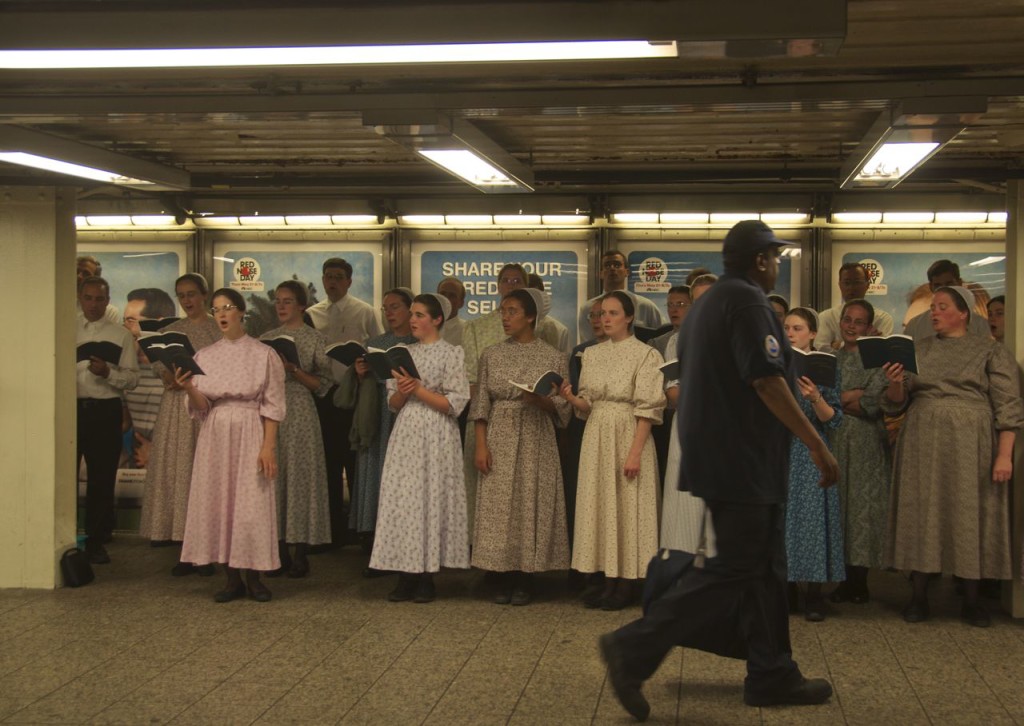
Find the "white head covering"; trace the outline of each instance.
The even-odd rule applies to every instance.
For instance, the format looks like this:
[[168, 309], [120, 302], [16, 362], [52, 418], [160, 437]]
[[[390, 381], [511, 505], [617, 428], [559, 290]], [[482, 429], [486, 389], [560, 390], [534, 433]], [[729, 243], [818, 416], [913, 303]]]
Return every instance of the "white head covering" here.
[[443, 320], [447, 321], [451, 315], [451, 304], [449, 300], [440, 294], [434, 293], [424, 293], [430, 295], [438, 301], [442, 311], [443, 316]]
[[406, 287], [396, 287], [388, 292], [400, 292], [405, 294], [410, 302], [410, 306], [416, 295], [410, 288]]
[[939, 290], [941, 290], [947, 287], [958, 295], [966, 304], [968, 316], [967, 321], [969, 324], [976, 302], [975, 297], [972, 291], [965, 287], [961, 286], [945, 286]]
[[815, 326], [815, 330], [820, 330], [820, 321], [818, 313], [812, 309], [808, 307], [802, 306], [796, 306], [798, 307], [791, 308], [787, 314], [787, 315], [791, 314], [796, 310], [803, 310], [808, 312], [812, 317], [814, 321]]
[[537, 310], [536, 323], [539, 323], [547, 314], [550, 308], [550, 302], [549, 295], [542, 291], [532, 288], [521, 288], [523, 292], [527, 292], [533, 300]]

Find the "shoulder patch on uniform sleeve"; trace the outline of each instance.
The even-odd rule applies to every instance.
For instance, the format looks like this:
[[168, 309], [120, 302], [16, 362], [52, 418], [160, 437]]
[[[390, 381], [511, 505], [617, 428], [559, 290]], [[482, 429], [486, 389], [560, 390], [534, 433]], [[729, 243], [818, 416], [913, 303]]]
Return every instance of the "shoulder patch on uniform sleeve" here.
[[768, 355], [776, 359], [780, 354], [781, 349], [778, 340], [772, 335], [767, 335], [764, 341], [764, 346]]

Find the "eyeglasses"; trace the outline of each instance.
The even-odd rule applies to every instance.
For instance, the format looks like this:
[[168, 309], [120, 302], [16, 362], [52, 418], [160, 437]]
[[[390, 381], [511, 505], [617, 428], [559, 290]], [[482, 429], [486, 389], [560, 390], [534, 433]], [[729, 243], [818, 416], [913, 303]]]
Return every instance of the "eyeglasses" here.
[[226, 312], [239, 309], [236, 305], [232, 304], [228, 304], [220, 307], [210, 307], [210, 313], [214, 315], [221, 312]]
[[518, 285], [523, 283], [523, 279], [516, 277], [503, 277], [499, 279], [500, 283], [508, 285]]
[[670, 310], [682, 309], [690, 306], [692, 304], [688, 302], [668, 302], [666, 307]]
[[503, 308], [499, 310], [500, 317], [504, 319], [508, 318], [512, 318], [516, 317], [524, 312], [522, 309], [509, 307], [511, 308]]

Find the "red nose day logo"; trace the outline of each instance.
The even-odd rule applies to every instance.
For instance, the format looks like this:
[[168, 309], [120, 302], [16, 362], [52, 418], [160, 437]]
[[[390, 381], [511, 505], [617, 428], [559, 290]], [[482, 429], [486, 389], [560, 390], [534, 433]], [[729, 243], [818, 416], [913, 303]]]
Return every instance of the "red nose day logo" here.
[[241, 282], [254, 282], [260, 279], [261, 271], [257, 262], [251, 258], [242, 258], [235, 263], [234, 271], [235, 279]]

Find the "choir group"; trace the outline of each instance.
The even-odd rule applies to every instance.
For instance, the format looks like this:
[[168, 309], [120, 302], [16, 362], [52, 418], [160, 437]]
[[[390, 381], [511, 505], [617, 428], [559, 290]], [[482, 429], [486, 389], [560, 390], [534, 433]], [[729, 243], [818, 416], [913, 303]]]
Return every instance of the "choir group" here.
[[[111, 341], [124, 349], [116, 364], [90, 357], [78, 365], [79, 450], [88, 465], [86, 550], [95, 564], [110, 561], [104, 547], [112, 528], [113, 490], [125, 393], [147, 385], [160, 400], [146, 440], [146, 483], [140, 532], [155, 544], [183, 543], [175, 575], [212, 575], [215, 563], [225, 566], [228, 581], [216, 600], [272, 598], [261, 576], [308, 576], [310, 548], [344, 541], [346, 530], [355, 531], [369, 558], [365, 575], [398, 574], [389, 600], [428, 603], [437, 596], [433, 576], [445, 567], [486, 570], [496, 603], [526, 605], [534, 597], [534, 573], [569, 569], [582, 574], [582, 605], [616, 611], [632, 603], [649, 561], [660, 547], [714, 555], [714, 538], [702, 500], [678, 489], [680, 460], [703, 452], [681, 450], [672, 411], [682, 386], [666, 362], [701, 350], [676, 350], [680, 327], [716, 277], [701, 269], [667, 293], [668, 325], [652, 303], [625, 291], [629, 273], [625, 255], [611, 250], [602, 257], [603, 294], [586, 302], [580, 313], [581, 344], [572, 349], [565, 326], [547, 315], [551, 303], [542, 282], [518, 264], [504, 265], [497, 277], [500, 302], [494, 311], [466, 323], [458, 316], [466, 291], [457, 278], [445, 278], [433, 294], [395, 288], [383, 295], [380, 324], [372, 306], [351, 296], [352, 267], [339, 257], [323, 262], [323, 283], [328, 299], [309, 307], [305, 284], [285, 280], [273, 293], [279, 326], [260, 338], [292, 337], [299, 357], [291, 362], [245, 332], [245, 299], [230, 287], [210, 292], [204, 277], [191, 272], [178, 278], [174, 290], [184, 316], [164, 329], [186, 334], [203, 375], [150, 362], [136, 348], [131, 321], [153, 316], [143, 308], [112, 323], [109, 286], [92, 258], [79, 258], [79, 342]], [[792, 438], [785, 538], [792, 606], [813, 621], [823, 620], [831, 602], [864, 603], [869, 570], [892, 567], [911, 572], [912, 596], [902, 616], [912, 623], [929, 617], [927, 587], [936, 574], [955, 575], [964, 595], [963, 619], [979, 627], [991, 622], [980, 600], [992, 581], [1012, 579], [1016, 565], [1010, 546], [1009, 489], [1015, 433], [1024, 422], [1016, 362], [1001, 344], [1003, 298], [981, 303], [945, 259], [928, 269], [930, 307], [906, 326], [915, 339], [917, 373], [897, 363], [865, 368], [858, 347], [863, 336], [891, 334], [894, 320], [866, 300], [870, 272], [856, 263], [843, 266], [838, 276], [843, 300], [821, 313], [769, 296], [791, 347], [806, 352], [824, 348], [836, 357], [835, 386], [817, 385], [805, 376], [791, 380], [802, 411], [834, 453], [842, 471], [838, 486], [824, 490], [806, 444]], [[400, 366], [384, 379], [361, 358], [346, 366], [328, 354], [331, 344], [352, 340], [380, 350], [406, 345], [415, 371]], [[720, 431], [721, 448], [729, 449], [730, 431]], [[342, 481], [349, 483], [349, 506], [343, 505]]]

